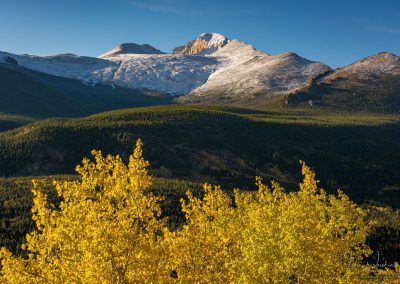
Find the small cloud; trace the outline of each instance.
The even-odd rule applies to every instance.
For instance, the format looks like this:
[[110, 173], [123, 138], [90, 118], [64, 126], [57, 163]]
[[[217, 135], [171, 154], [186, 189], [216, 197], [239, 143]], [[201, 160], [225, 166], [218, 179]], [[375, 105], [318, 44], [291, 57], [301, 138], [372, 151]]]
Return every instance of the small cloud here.
[[370, 26], [367, 28], [368, 32], [377, 33], [391, 34], [398, 35], [400, 34], [400, 28], [384, 26], [374, 25], [376, 26]]
[[244, 10], [242, 9], [239, 11], [232, 9], [227, 8], [222, 11], [216, 11], [212, 9], [201, 7], [196, 6], [195, 3], [191, 3], [191, 5], [187, 5], [187, 1], [185, 6], [175, 0], [166, 0], [162, 1], [154, 0], [124, 0], [128, 3], [137, 8], [155, 13], [171, 14], [172, 15], [184, 17], [193, 17], [216, 16], [221, 16], [254, 15], [255, 12], [251, 10]]
[[166, 3], [151, 2], [147, 1], [143, 1], [131, 0], [133, 1], [129, 1], [129, 3], [138, 8], [150, 11], [156, 13], [160, 13], [171, 14], [179, 16], [196, 16], [199, 14], [192, 11], [185, 10], [177, 8], [176, 5], [171, 4], [169, 5]]

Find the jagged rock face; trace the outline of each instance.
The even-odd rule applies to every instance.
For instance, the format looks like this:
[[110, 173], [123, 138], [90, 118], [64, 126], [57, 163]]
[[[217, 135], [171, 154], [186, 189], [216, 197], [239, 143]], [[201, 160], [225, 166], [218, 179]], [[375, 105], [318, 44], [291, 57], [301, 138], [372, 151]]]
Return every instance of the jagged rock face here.
[[195, 40], [189, 41], [186, 45], [178, 47], [173, 50], [173, 54], [210, 54], [216, 51], [226, 45], [229, 41], [225, 36], [215, 33], [203, 33]]
[[175, 54], [191, 54], [191, 50], [196, 40], [191, 40], [186, 44], [184, 45], [173, 49], [172, 53]]
[[157, 49], [147, 44], [143, 44], [141, 45], [133, 43], [125, 43], [119, 45], [111, 50], [99, 56], [99, 58], [104, 58], [116, 56], [122, 54], [164, 54], [164, 53]]

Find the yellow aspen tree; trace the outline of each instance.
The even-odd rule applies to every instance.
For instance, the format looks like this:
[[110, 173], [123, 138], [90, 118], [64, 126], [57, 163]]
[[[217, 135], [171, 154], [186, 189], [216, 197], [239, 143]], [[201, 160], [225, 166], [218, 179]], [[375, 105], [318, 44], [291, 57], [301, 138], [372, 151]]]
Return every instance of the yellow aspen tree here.
[[36, 230], [28, 235], [24, 247], [28, 253], [28, 259], [14, 257], [3, 248], [1, 255], [1, 281], [7, 283], [124, 283], [152, 281], [161, 281], [165, 275], [162, 263], [162, 256], [159, 252], [160, 235], [164, 227], [164, 221], [159, 219], [161, 212], [159, 205], [160, 198], [147, 192], [152, 183], [152, 179], [145, 168], [150, 164], [142, 158], [142, 142], [138, 139], [134, 152], [129, 159], [129, 164], [125, 165], [119, 156], [104, 156], [98, 151], [92, 151], [94, 162], [84, 158], [82, 165], [76, 169], [82, 178], [78, 181], [53, 182], [61, 201], [59, 205], [48, 202], [46, 195], [40, 189], [40, 184], [34, 183], [34, 195], [33, 218], [36, 223]]

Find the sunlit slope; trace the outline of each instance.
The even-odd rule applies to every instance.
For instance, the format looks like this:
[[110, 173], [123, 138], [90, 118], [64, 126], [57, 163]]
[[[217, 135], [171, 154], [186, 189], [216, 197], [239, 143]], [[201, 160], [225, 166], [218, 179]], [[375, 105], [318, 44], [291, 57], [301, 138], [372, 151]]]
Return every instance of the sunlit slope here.
[[13, 129], [30, 123], [34, 121], [35, 119], [33, 118], [19, 115], [15, 115], [3, 113], [0, 113], [0, 131], [5, 131]]

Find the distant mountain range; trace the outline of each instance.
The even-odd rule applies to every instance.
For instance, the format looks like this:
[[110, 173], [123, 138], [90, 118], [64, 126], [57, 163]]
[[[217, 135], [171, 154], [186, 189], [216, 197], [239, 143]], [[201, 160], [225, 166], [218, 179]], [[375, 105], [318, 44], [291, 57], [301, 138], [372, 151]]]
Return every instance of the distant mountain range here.
[[[192, 104], [216, 104], [260, 108], [271, 105], [343, 108], [349, 110], [399, 111], [400, 103], [400, 57], [389, 53], [381, 53], [356, 62], [348, 66], [334, 70], [322, 63], [308, 60], [293, 53], [270, 55], [255, 49], [250, 45], [238, 40], [231, 40], [217, 33], [202, 33], [198, 38], [174, 49], [173, 53], [167, 54], [147, 44], [124, 43], [96, 58], [66, 54], [42, 57], [29, 55], [17, 55], [0, 51], [0, 67], [3, 72], [12, 73], [19, 78], [18, 88], [29, 97], [31, 92], [31, 101], [37, 95], [21, 77], [28, 75], [43, 83], [39, 77], [46, 77], [46, 82], [61, 80], [54, 77], [67, 78], [80, 81], [82, 86], [72, 89], [58, 88], [56, 83], [51, 85], [54, 92], [62, 92], [66, 99], [70, 96], [79, 99], [82, 88], [95, 95], [93, 88], [110, 86], [107, 92], [114, 93], [113, 99], [119, 96], [118, 90], [123, 89], [125, 94], [132, 92], [132, 96], [150, 92], [164, 95], [177, 103]], [[0, 82], [0, 100], [9, 100], [13, 92], [13, 79]], [[156, 104], [153, 97], [143, 105]], [[102, 103], [108, 104], [107, 98], [102, 98]], [[44, 91], [40, 99], [47, 99]], [[53, 95], [50, 100], [58, 100]], [[4, 106], [0, 111], [7, 112]]]

